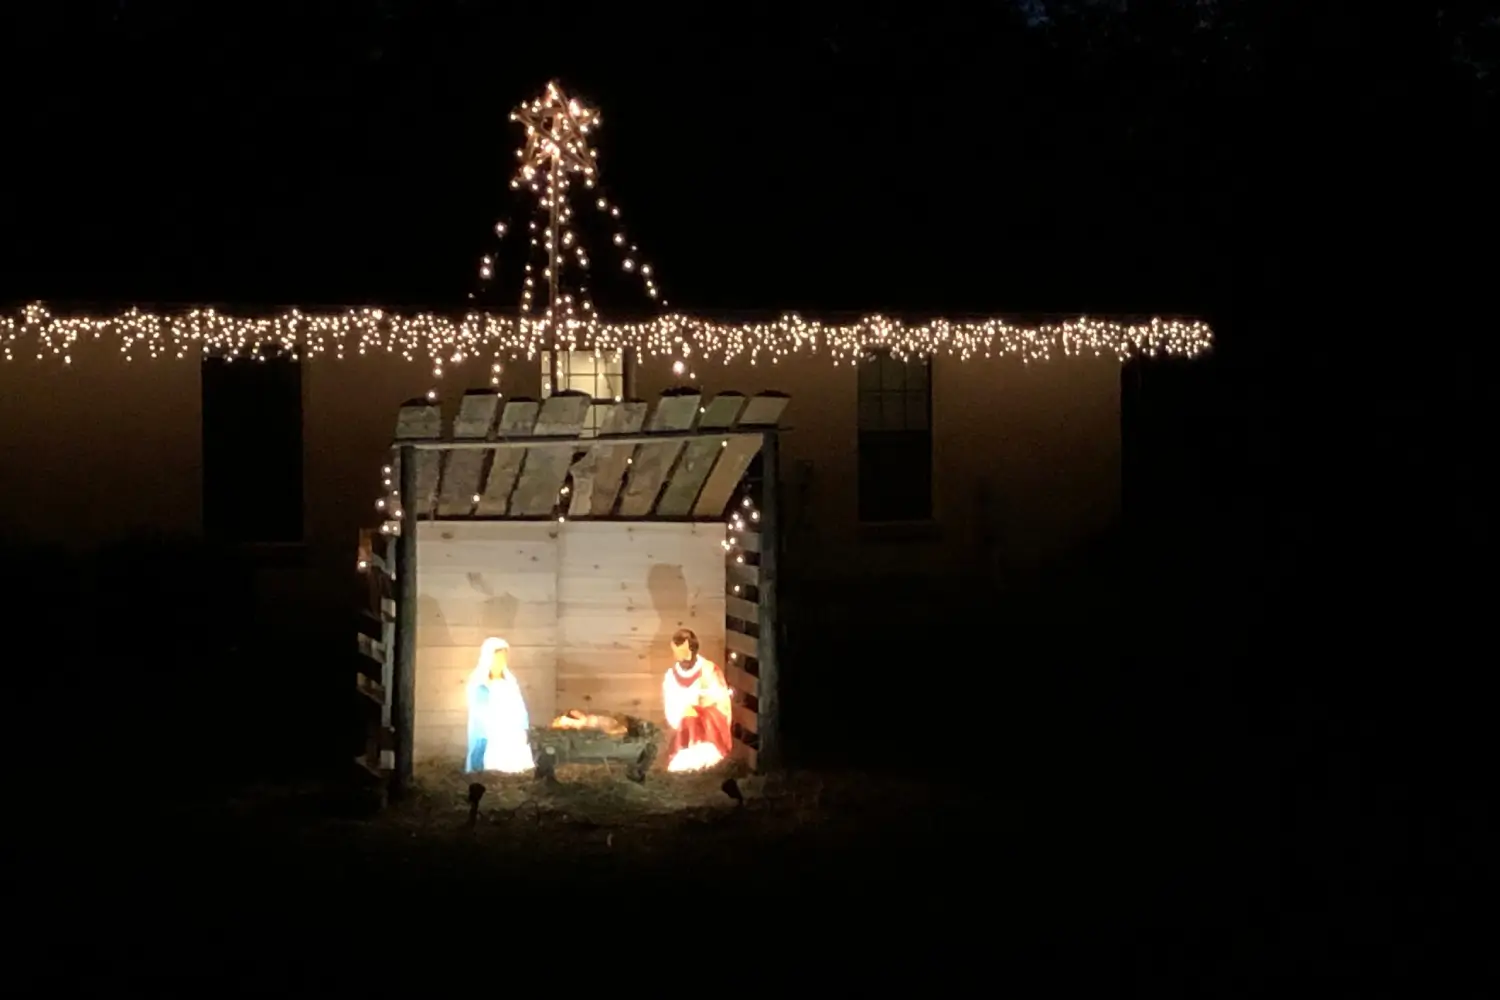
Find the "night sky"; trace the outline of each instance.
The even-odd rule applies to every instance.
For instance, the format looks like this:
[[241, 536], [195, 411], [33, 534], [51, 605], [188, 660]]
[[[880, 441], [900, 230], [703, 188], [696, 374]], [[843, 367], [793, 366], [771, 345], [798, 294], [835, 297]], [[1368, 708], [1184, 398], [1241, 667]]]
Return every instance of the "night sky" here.
[[[1443, 134], [1426, 99], [1436, 87], [1486, 93], [1484, 47], [1454, 50], [1455, 20], [1278, 20], [1245, 3], [926, 3], [916, 18], [857, 3], [755, 4], [724, 12], [654, 13], [633, 4], [520, 5], [442, 0], [238, 5], [119, 2], [31, 4], [5, 14], [13, 41], [4, 63], [8, 165], [0, 301], [23, 302], [464, 306], [493, 223], [516, 207], [508, 183], [519, 132], [506, 114], [554, 78], [602, 110], [602, 179], [658, 273], [672, 307], [710, 312], [782, 310], [1015, 315], [1037, 311], [1219, 314], [1263, 297], [1307, 247], [1280, 237], [1295, 220], [1316, 230], [1360, 216], [1354, 190], [1391, 166], [1361, 159], [1380, 128], [1420, 121]], [[506, 262], [486, 305], [513, 309], [517, 266]], [[640, 303], [600, 294], [602, 310], [633, 311]], [[1386, 62], [1385, 44], [1404, 35], [1405, 60]]]

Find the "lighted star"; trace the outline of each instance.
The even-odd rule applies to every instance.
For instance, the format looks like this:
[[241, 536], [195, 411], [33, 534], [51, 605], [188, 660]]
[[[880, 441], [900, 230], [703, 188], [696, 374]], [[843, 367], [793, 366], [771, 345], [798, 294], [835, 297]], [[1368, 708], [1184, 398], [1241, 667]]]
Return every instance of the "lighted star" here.
[[511, 119], [520, 122], [526, 130], [526, 144], [517, 152], [522, 164], [515, 185], [533, 183], [539, 174], [546, 174], [555, 167], [564, 173], [581, 173], [590, 180], [595, 176], [597, 152], [588, 147], [587, 134], [600, 123], [598, 113], [575, 99], [567, 97], [555, 82], [548, 84], [543, 96], [523, 105], [511, 113]]

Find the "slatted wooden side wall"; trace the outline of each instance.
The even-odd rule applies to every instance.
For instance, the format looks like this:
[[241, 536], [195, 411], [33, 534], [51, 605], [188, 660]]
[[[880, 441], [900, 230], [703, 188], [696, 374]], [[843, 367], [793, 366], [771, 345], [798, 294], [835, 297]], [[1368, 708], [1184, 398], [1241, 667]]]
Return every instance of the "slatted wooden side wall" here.
[[361, 531], [357, 563], [361, 584], [361, 599], [356, 640], [357, 650], [356, 690], [365, 713], [364, 740], [355, 763], [371, 774], [381, 778], [388, 774], [394, 763], [394, 735], [391, 716], [391, 698], [394, 658], [395, 603], [394, 598], [394, 536], [374, 530]]
[[733, 693], [734, 756], [754, 768], [757, 762], [758, 738], [759, 684], [757, 659], [759, 647], [759, 582], [758, 559], [760, 535], [747, 527], [738, 529], [731, 525], [731, 536], [740, 544], [727, 556], [726, 575], [726, 676]]
[[[761, 441], [743, 437], [728, 445], [713, 475], [717, 477], [717, 490], [738, 489], [739, 502], [728, 511], [730, 538], [738, 543], [728, 553], [726, 569], [726, 645], [728, 652], [728, 680], [734, 692], [733, 726], [736, 756], [754, 768], [758, 765], [761, 687], [759, 663], [762, 642], [772, 641], [762, 633], [760, 556], [764, 544], [770, 544], [759, 531], [757, 501], [762, 499], [763, 477], [750, 475], [754, 460], [761, 450]], [[777, 426], [789, 400], [783, 393], [764, 393], [750, 400], [738, 417], [737, 428], [763, 430]], [[700, 507], [705, 500], [723, 510], [715, 495], [705, 489], [699, 496]]]

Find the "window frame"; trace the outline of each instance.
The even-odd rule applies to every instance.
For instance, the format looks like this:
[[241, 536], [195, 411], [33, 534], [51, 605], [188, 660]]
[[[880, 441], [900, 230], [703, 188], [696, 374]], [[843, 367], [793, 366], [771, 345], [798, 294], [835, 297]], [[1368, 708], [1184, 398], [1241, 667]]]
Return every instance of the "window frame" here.
[[[856, 405], [856, 491], [857, 521], [861, 526], [879, 528], [883, 526], [909, 527], [934, 524], [935, 510], [934, 484], [935, 456], [932, 420], [932, 356], [924, 355], [901, 359], [894, 358], [889, 350], [871, 351], [857, 366]], [[926, 469], [914, 494], [924, 497], [903, 512], [901, 501], [881, 503], [869, 495], [871, 466], [903, 462], [915, 455], [924, 456]], [[901, 365], [901, 387], [888, 386], [889, 364]], [[893, 421], [888, 404], [892, 396], [900, 398], [900, 421]], [[912, 387], [911, 366], [920, 363], [923, 374], [920, 387]], [[871, 365], [879, 365], [874, 388], [866, 384]], [[920, 416], [914, 420], [912, 405], [914, 396], [921, 396]], [[877, 397], [874, 408], [879, 417], [871, 422], [871, 396]], [[905, 448], [907, 459], [898, 457]]]
[[[200, 357], [200, 445], [201, 477], [200, 496], [203, 536], [209, 543], [258, 552], [302, 552], [308, 543], [305, 355], [300, 345], [289, 347], [279, 342], [268, 342], [235, 352], [207, 351]], [[242, 441], [245, 435], [259, 436], [255, 430], [234, 432], [233, 424], [246, 418], [219, 409], [224, 403], [211, 401], [216, 386], [212, 366], [269, 364], [289, 365], [296, 390], [296, 464], [286, 457], [286, 470], [294, 469], [295, 490], [277, 499], [288, 504], [295, 494], [295, 516], [287, 509], [285, 518], [271, 518], [272, 523], [296, 523], [296, 531], [259, 533], [229, 526], [242, 523], [230, 519], [248, 517], [247, 510], [255, 505], [247, 502], [224, 502], [225, 495], [246, 489], [245, 476], [231, 476], [223, 486], [216, 482], [227, 462], [233, 460], [233, 445]], [[242, 460], [257, 463], [261, 457], [253, 453]], [[265, 438], [279, 433], [275, 428], [266, 430]], [[290, 422], [283, 429], [290, 439]]]
[[[573, 355], [586, 355], [596, 363], [596, 371], [592, 375], [575, 377], [591, 379], [593, 384], [590, 393], [592, 405], [579, 434], [584, 437], [597, 436], [599, 426], [597, 422], [602, 407], [632, 398], [632, 391], [635, 373], [635, 360], [631, 351], [623, 349], [617, 352], [596, 352], [591, 349], [579, 350], [550, 352], [548, 360], [548, 383], [544, 397], [574, 388], [572, 381], [575, 376], [572, 371]], [[620, 389], [618, 394], [601, 396], [597, 394], [602, 379], [607, 390], [609, 378], [619, 377]], [[598, 373], [597, 367], [600, 362], [613, 365], [615, 353], [619, 353], [619, 375], [612, 372]]]

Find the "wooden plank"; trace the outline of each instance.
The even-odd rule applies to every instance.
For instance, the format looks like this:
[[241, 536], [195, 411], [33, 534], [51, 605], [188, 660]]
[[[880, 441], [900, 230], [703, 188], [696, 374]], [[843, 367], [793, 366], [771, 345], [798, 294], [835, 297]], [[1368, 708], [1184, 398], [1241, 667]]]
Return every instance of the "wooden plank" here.
[[704, 485], [717, 461], [729, 445], [726, 440], [701, 439], [688, 442], [672, 470], [654, 510], [657, 516], [679, 518], [689, 516]]
[[[398, 610], [391, 691], [391, 716], [396, 735], [392, 788], [393, 795], [399, 798], [409, 793], [414, 769], [414, 708], [417, 637], [416, 633], [417, 587], [417, 547], [419, 530], [414, 513], [407, 512], [406, 529], [401, 531], [397, 551], [396, 599]], [[419, 469], [415, 449], [405, 445], [400, 454], [399, 498], [403, 505], [415, 504]]]
[[789, 403], [791, 398], [783, 392], [767, 391], [758, 394], [751, 399], [740, 414], [737, 426], [743, 428], [752, 427], [759, 428], [775, 426]]
[[[462, 711], [465, 707], [464, 683], [476, 664], [481, 645], [467, 645], [460, 646], [442, 646], [424, 645], [419, 648], [419, 666], [418, 689], [429, 695], [443, 695], [436, 702], [426, 701], [418, 707], [424, 710], [446, 709]], [[552, 645], [511, 646], [507, 661], [523, 688], [549, 682], [555, 673], [556, 657]]]
[[[645, 431], [634, 434], [610, 435], [606, 443], [621, 445], [644, 445], [674, 440], [685, 441], [699, 438], [728, 439], [760, 439], [763, 432], [747, 429], [708, 431], [691, 428], [683, 431]], [[445, 440], [410, 442], [418, 450], [448, 451], [453, 450], [474, 450], [489, 452], [528, 448], [533, 443], [528, 439], [520, 438], [512, 440]], [[582, 448], [601, 440], [597, 435], [580, 434], [574, 437], [554, 437], [547, 440], [571, 440]]]
[[634, 762], [653, 745], [654, 735], [640, 737], [632, 739], [618, 739], [585, 731], [556, 729], [537, 735], [543, 751], [550, 750], [558, 763], [583, 762], [613, 762], [624, 766]]
[[723, 448], [696, 499], [692, 509], [693, 516], [703, 518], [723, 518], [753, 460], [762, 447], [762, 439], [753, 437], [734, 438]]
[[385, 658], [385, 651], [380, 642], [365, 634], [359, 632], [357, 639], [359, 651], [372, 660], [378, 663], [383, 663]]
[[661, 722], [661, 681], [671, 662], [670, 637], [677, 627], [691, 627], [698, 633], [704, 655], [721, 663], [724, 656], [723, 525], [669, 522], [580, 521], [562, 528], [558, 594], [562, 642], [559, 648], [559, 709], [573, 708], [623, 711]]
[[724, 599], [724, 527], [719, 523], [643, 522], [594, 521], [569, 523], [561, 530], [559, 562], [559, 601], [579, 605], [581, 609], [648, 610], [673, 620], [691, 612], [692, 606], [721, 606]]
[[[474, 507], [476, 515], [491, 517], [505, 515], [524, 457], [523, 448], [494, 451], [489, 470], [480, 493], [480, 500]], [[524, 398], [513, 398], [506, 405], [501, 417], [498, 433], [502, 439], [526, 438], [531, 435], [541, 408], [540, 401]]]
[[576, 675], [570, 676], [558, 675], [556, 703], [559, 713], [574, 709], [592, 712], [622, 712], [660, 724], [664, 723], [661, 676], [644, 676], [629, 678], [613, 678]]
[[[591, 446], [583, 459], [575, 464], [572, 471], [572, 492], [569, 517], [607, 517], [612, 511], [624, 480], [624, 476], [635, 449], [635, 445], [596, 443]], [[638, 433], [644, 425], [648, 403], [633, 400], [614, 404], [600, 428], [601, 435]]]
[[[474, 509], [488, 453], [482, 451], [470, 450], [453, 450], [440, 453], [443, 465], [437, 510], [438, 517], [455, 517], [468, 515]], [[487, 439], [492, 435], [500, 406], [500, 394], [486, 389], [475, 389], [465, 393], [453, 426], [453, 438], [458, 439]]]
[[[645, 676], [660, 680], [667, 656], [639, 644], [612, 643], [605, 645], [572, 644], [558, 651], [558, 672], [570, 676], [599, 677], [615, 677], [619, 678]], [[719, 647], [723, 641], [721, 633], [717, 638]]]
[[[382, 643], [385, 653], [381, 668], [380, 682], [384, 695], [382, 703], [381, 722], [383, 728], [389, 730], [392, 724], [392, 702], [391, 693], [394, 689], [395, 677], [395, 664], [397, 621], [394, 611], [382, 624]], [[394, 751], [394, 740], [385, 750]], [[392, 600], [391, 607], [396, 607]]]
[[780, 735], [779, 697], [779, 647], [778, 594], [780, 522], [779, 432], [766, 432], [763, 446], [762, 501], [760, 524], [763, 535], [756, 535], [762, 584], [758, 591], [759, 607], [757, 669], [760, 693], [758, 698], [759, 726], [757, 737], [758, 770], [779, 770], [783, 764]]
[[379, 705], [384, 706], [385, 702], [385, 691], [383, 687], [362, 673], [356, 673], [356, 687], [357, 691]]
[[560, 605], [559, 621], [564, 645], [558, 652], [564, 656], [579, 656], [612, 651], [645, 655], [663, 669], [669, 661], [669, 637], [679, 627], [690, 627], [699, 635], [704, 655], [710, 656], [711, 651], [724, 646], [723, 603], [686, 609], [681, 616], [666, 617], [649, 608], [612, 613], [588, 609], [578, 610], [576, 606]]
[[[419, 526], [419, 537], [422, 544], [423, 572], [443, 573], [448, 572], [493, 574], [504, 577], [520, 573], [538, 573], [553, 574], [559, 558], [559, 525], [544, 522], [478, 521], [458, 521]], [[545, 595], [535, 595], [527, 599], [544, 600]]]
[[557, 615], [558, 526], [550, 523], [497, 521], [429, 522], [418, 527], [422, 563], [416, 621], [422, 649], [454, 646], [466, 649], [471, 662], [486, 637], [503, 637], [514, 647], [537, 645], [552, 651], [559, 641]]
[[556, 602], [523, 602], [515, 600], [506, 591], [499, 591], [493, 598], [465, 599], [460, 595], [451, 598], [426, 590], [426, 577], [424, 573], [424, 593], [419, 605], [418, 628], [424, 644], [438, 646], [458, 646], [477, 650], [488, 637], [502, 637], [513, 646], [555, 646], [560, 638]]
[[732, 708], [733, 721], [745, 731], [754, 734], [758, 732], [758, 720], [756, 712], [743, 705], [735, 704]]
[[[441, 436], [442, 430], [441, 408], [425, 399], [413, 399], [404, 403], [398, 412], [396, 439], [398, 445], [405, 440], [416, 438], [430, 439]], [[423, 516], [431, 516], [435, 504], [441, 457], [438, 453], [427, 451], [415, 455], [417, 476], [411, 498], [401, 498], [400, 504], [412, 503], [416, 505], [404, 520], [410, 523]], [[399, 482], [401, 460], [399, 448], [393, 461], [393, 482]]]
[[741, 392], [727, 391], [716, 395], [708, 404], [701, 406], [696, 426], [701, 430], [727, 429], [732, 428], [746, 405], [746, 398]]
[[731, 584], [746, 587], [759, 587], [759, 574], [756, 566], [731, 561], [726, 564], [726, 577]]
[[733, 663], [729, 663], [724, 668], [727, 681], [733, 690], [752, 697], [758, 697], [758, 679], [747, 671]]
[[[619, 516], [638, 518], [648, 516], [654, 507], [661, 488], [683, 447], [684, 441], [679, 439], [639, 445], [630, 461], [623, 493], [619, 502]], [[686, 431], [692, 428], [697, 417], [701, 396], [696, 391], [668, 389], [664, 391], [650, 420], [649, 431]]]
[[[534, 445], [526, 449], [520, 475], [507, 514], [518, 517], [550, 516], [558, 502], [560, 492], [579, 445], [574, 440], [564, 444]], [[577, 438], [593, 401], [588, 394], [567, 389], [544, 401], [532, 437]]]
[[505, 405], [497, 430], [497, 436], [499, 440], [522, 439], [532, 436], [541, 408], [541, 403], [537, 400], [526, 397], [514, 397]]
[[533, 437], [557, 437], [578, 438], [593, 400], [588, 394], [575, 390], [562, 390], [548, 397], [543, 404], [533, 431]]
[[733, 533], [732, 538], [737, 541], [741, 549], [745, 551], [760, 554], [762, 538], [758, 531], [750, 530], [745, 530]]
[[[522, 641], [515, 632], [540, 628], [555, 629], [558, 607], [555, 562], [549, 561], [508, 573], [491, 569], [423, 572], [419, 587], [418, 623], [430, 633], [488, 630], [488, 634], [502, 637], [515, 644]], [[549, 636], [537, 642], [554, 642], [555, 636]]]
[[406, 401], [398, 411], [397, 427], [395, 437], [398, 442], [413, 439], [432, 439], [440, 437], [442, 432], [442, 420], [440, 406], [426, 399], [417, 398]]
[[732, 596], [726, 596], [725, 613], [730, 617], [752, 624], [758, 622], [758, 605], [754, 602]]
[[742, 656], [753, 658], [758, 657], [758, 643], [756, 639], [730, 629], [726, 631], [725, 640], [727, 649]]
[[[661, 563], [662, 569], [653, 570], [650, 566], [625, 567], [619, 560], [602, 561], [598, 570], [564, 568], [563, 573], [568, 577], [558, 589], [560, 601], [579, 613], [620, 612], [635, 610], [666, 612], [669, 604], [674, 614], [689, 613], [694, 606], [704, 608], [704, 615], [723, 610], [724, 601], [722, 556], [717, 566], [708, 567], [706, 558], [694, 554], [685, 557], [693, 563], [679, 573], [677, 564]], [[624, 566], [618, 579], [610, 579], [608, 566]], [[680, 596], [673, 596], [672, 591], [681, 591]]]
[[737, 738], [733, 742], [731, 757], [746, 764], [753, 770], [758, 769], [758, 755], [755, 749]]

